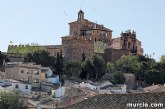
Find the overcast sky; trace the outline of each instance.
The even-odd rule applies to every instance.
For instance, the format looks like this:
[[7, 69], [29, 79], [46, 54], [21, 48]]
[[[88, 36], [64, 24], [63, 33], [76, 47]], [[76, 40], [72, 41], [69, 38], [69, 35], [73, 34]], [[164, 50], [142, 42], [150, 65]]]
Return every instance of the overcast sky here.
[[[142, 42], [142, 46], [144, 49], [144, 53], [150, 54], [157, 60], [165, 53], [165, 0], [82, 0], [82, 4], [80, 0], [0, 0], [0, 51], [6, 52], [9, 42], [13, 41], [14, 44], [18, 44], [37, 43], [43, 45], [50, 45], [61, 44], [61, 37], [69, 34], [68, 23], [77, 20], [77, 13], [81, 8], [85, 13], [85, 18], [91, 21], [96, 22], [99, 24], [103, 24], [104, 26], [113, 30], [113, 38], [118, 37], [122, 31], [129, 29], [137, 31], [137, 38]], [[153, 56], [153, 52], [155, 55]]]

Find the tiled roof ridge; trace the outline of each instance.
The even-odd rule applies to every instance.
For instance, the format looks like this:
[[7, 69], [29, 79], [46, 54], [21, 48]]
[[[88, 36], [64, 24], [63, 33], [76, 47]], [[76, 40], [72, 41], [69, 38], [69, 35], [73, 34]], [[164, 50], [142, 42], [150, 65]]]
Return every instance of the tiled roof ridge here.
[[[153, 102], [158, 103], [164, 103], [165, 105], [165, 92], [161, 92], [157, 93], [153, 92], [155, 93], [137, 93], [121, 94], [106, 94], [98, 95], [93, 97], [80, 102], [76, 104], [71, 105], [65, 108], [62, 109], [131, 109], [127, 107], [127, 103], [140, 103], [145, 102], [149, 103]], [[152, 109], [156, 109], [158, 108], [154, 108]], [[143, 107], [142, 109], [144, 109]]]

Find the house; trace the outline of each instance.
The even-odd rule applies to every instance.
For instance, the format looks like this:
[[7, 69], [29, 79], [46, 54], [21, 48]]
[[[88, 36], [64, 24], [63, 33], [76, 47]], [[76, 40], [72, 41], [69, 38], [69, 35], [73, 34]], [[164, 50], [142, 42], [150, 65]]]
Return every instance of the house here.
[[[157, 93], [140, 93], [122, 94], [102, 94], [86, 99], [85, 100], [80, 102], [66, 107], [58, 108], [56, 109], [130, 109], [135, 108], [140, 109], [140, 107], [134, 107], [132, 106], [136, 103], [161, 103], [160, 107], [159, 107], [160, 109], [164, 109], [163, 104], [165, 104], [165, 94], [164, 92], [161, 92]], [[146, 107], [142, 104], [144, 107], [141, 109], [148, 109], [150, 108]], [[152, 108], [154, 109], [158, 109], [159, 108], [157, 106], [156, 108]]]
[[128, 91], [126, 89], [127, 85], [123, 84], [115, 84], [117, 85], [113, 85], [105, 87], [104, 87], [99, 90], [98, 91], [99, 94], [108, 94], [119, 93], [123, 94], [121, 93], [125, 93]]
[[14, 90], [19, 91], [25, 93], [30, 93], [32, 89], [32, 85], [30, 84], [15, 80], [11, 79], [7, 79], [3, 80], [3, 85], [1, 86], [1, 90], [3, 87], [3, 90], [7, 90], [10, 91]]
[[128, 91], [126, 89], [127, 85], [123, 84], [118, 84], [111, 87], [111, 92], [114, 93], [122, 93], [120, 94], [125, 93]]
[[114, 85], [110, 82], [108, 81], [103, 81], [99, 82], [96, 82], [92, 83], [94, 82], [90, 83], [83, 83], [85, 82], [80, 83], [80, 87], [87, 88], [94, 90], [99, 90], [104, 87]]
[[59, 87], [59, 88], [55, 90], [51, 90], [52, 95], [57, 98], [60, 97], [64, 96], [65, 95], [65, 91], [66, 87]]
[[82, 82], [81, 84], [80, 82], [80, 87], [84, 88], [88, 88], [94, 90], [98, 89], [97, 88], [97, 87], [89, 83], [86, 83]]
[[79, 86], [80, 84], [78, 82], [69, 80], [65, 80], [64, 85], [66, 87], [70, 87]]
[[124, 73], [124, 77], [126, 78], [125, 83], [127, 85], [127, 89], [132, 89], [136, 88], [136, 78], [134, 74], [128, 73]]
[[59, 83], [55, 83], [47, 82], [42, 81], [41, 84], [41, 89], [47, 92], [51, 92], [51, 90], [55, 90], [59, 88], [60, 86], [60, 84]]
[[27, 108], [30, 109], [32, 108], [30, 107], [34, 107], [32, 109], [50, 109], [54, 109], [59, 106], [59, 102], [61, 102], [59, 100], [55, 100], [50, 98], [42, 98], [44, 99], [36, 100], [32, 99], [28, 99], [28, 103], [31, 104], [31, 105], [32, 106]]
[[102, 89], [97, 92], [100, 94], [112, 94], [111, 90], [109, 89]]
[[[51, 77], [53, 75], [52, 70], [48, 67], [41, 67], [41, 65], [36, 65], [33, 63], [28, 63], [24, 64], [20, 62], [8, 62], [10, 63], [6, 63], [5, 68], [6, 73], [5, 78], [8, 79], [12, 79], [19, 80], [32, 84], [32, 87], [40, 87], [41, 82], [44, 81], [46, 82], [47, 80], [49, 81], [54, 83], [59, 81], [58, 76], [56, 77]], [[51, 78], [47, 78], [49, 79], [46, 78], [49, 77]]]
[[45, 74], [45, 76], [46, 78], [52, 75], [53, 75], [53, 74], [52, 70], [48, 67], [41, 67], [41, 72], [44, 72]]
[[104, 87], [110, 86], [114, 85], [110, 82], [108, 81], [101, 81], [99, 82], [94, 82], [93, 85], [96, 86], [96, 89], [99, 90]]
[[12, 87], [11, 85], [12, 89], [16, 89], [14, 90], [19, 91], [26, 93], [30, 93], [32, 89], [32, 85], [31, 84], [18, 81], [12, 81]]
[[49, 76], [46, 78], [47, 82], [54, 83], [59, 83], [59, 75], [52, 75], [50, 76]]

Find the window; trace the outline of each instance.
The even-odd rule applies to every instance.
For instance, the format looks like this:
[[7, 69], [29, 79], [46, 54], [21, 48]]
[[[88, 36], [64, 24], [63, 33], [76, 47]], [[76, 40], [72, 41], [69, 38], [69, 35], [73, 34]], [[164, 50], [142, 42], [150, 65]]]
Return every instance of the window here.
[[18, 89], [18, 84], [16, 84], [15, 87], [16, 88]]
[[39, 71], [36, 70], [34, 73], [37, 75], [39, 74]]
[[73, 34], [76, 34], [76, 32], [77, 31], [73, 30]]
[[91, 36], [90, 39], [91, 40], [92, 40]]
[[28, 85], [27, 86], [26, 84], [25, 89], [28, 89]]
[[21, 73], [24, 73], [24, 70], [21, 70]]
[[45, 74], [46, 79], [47, 78], [47, 74]]
[[34, 83], [39, 83], [39, 79], [34, 79]]
[[108, 35], [106, 32], [105, 36], [107, 37]]

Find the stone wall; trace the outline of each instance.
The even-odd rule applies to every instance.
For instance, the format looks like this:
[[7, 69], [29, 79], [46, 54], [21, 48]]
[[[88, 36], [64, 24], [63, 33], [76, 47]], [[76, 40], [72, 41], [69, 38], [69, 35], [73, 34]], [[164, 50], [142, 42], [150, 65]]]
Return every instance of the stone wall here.
[[75, 39], [71, 38], [73, 39], [63, 39], [62, 43], [63, 47], [64, 59], [67, 60], [76, 60], [81, 61], [82, 55], [83, 51], [84, 52], [86, 57], [90, 58], [93, 54], [94, 50], [94, 45], [93, 41], [87, 40], [79, 40]]
[[129, 53], [129, 51], [127, 50], [117, 49], [107, 48], [106, 50], [105, 48], [104, 55], [103, 56], [105, 61], [107, 62], [111, 61], [109, 62], [116, 62], [119, 58], [120, 60], [121, 56], [130, 54]]
[[[8, 48], [8, 56], [14, 58], [15, 56], [15, 59], [14, 60], [18, 57], [18, 58], [23, 57], [25, 57], [23, 55], [27, 54], [25, 53], [26, 54], [14, 53], [13, 54], [12, 49], [20, 47], [20, 48], [24, 48], [29, 49], [28, 51], [32, 52], [30, 50], [33, 48], [26, 48], [29, 47], [36, 47], [37, 48], [38, 46], [38, 50], [45, 50], [49, 52], [51, 56], [56, 56], [58, 52], [60, 52], [62, 49], [62, 45], [23, 45], [19, 44], [21, 45], [9, 45]], [[14, 62], [16, 61], [12, 61]]]
[[112, 39], [112, 41], [111, 48], [116, 49], [122, 49], [122, 46], [121, 37], [116, 38]]

